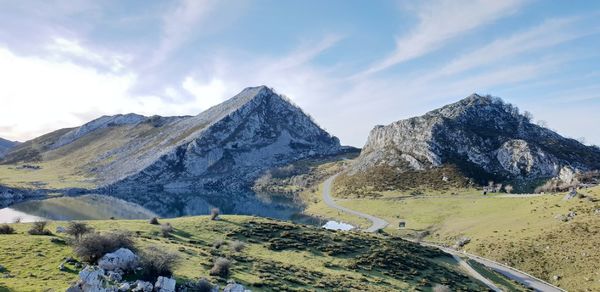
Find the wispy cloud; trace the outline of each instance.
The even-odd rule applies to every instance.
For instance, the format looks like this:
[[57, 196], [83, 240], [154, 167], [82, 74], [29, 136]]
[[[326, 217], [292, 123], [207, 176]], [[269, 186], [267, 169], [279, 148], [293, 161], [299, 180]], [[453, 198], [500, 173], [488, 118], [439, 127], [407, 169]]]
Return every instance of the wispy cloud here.
[[469, 1], [465, 0], [440, 0], [426, 3], [416, 9], [419, 20], [418, 24], [409, 34], [396, 38], [396, 48], [391, 54], [371, 66], [365, 71], [357, 76], [364, 76], [384, 70], [393, 66], [425, 55], [442, 47], [447, 43], [460, 36], [482, 26], [486, 25], [515, 12], [523, 5], [524, 1], [520, 0], [491, 1], [485, 0]]

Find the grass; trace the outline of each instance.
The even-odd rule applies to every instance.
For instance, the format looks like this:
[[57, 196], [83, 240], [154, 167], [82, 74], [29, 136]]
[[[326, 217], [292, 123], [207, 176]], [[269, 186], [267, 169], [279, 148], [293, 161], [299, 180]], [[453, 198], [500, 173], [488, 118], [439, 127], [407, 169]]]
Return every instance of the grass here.
[[[460, 237], [465, 236], [471, 238], [471, 243], [463, 247], [466, 251], [496, 260], [525, 271], [554, 284], [572, 290], [587, 288], [600, 289], [600, 275], [596, 274], [600, 267], [600, 253], [597, 249], [600, 244], [600, 215], [594, 213], [600, 206], [600, 186], [581, 191], [586, 197], [563, 201], [563, 193], [551, 195], [524, 197], [506, 197], [497, 194], [485, 196], [474, 190], [467, 190], [435, 192], [427, 191], [424, 195], [414, 196], [398, 195], [391, 191], [376, 198], [350, 199], [337, 200], [340, 205], [386, 219], [390, 224], [384, 231], [396, 235], [410, 237], [425, 231], [429, 234], [424, 240], [451, 245]], [[564, 223], [555, 218], [560, 215], [565, 215], [573, 210], [577, 214], [573, 220]], [[322, 210], [319, 206], [306, 211], [335, 217], [335, 212]], [[399, 221], [406, 221], [406, 229], [397, 228]], [[561, 276], [559, 281], [552, 280], [554, 275]], [[345, 215], [338, 218], [350, 221]]]
[[[443, 282], [458, 289], [483, 290], [482, 286], [461, 273], [456, 265], [448, 264], [448, 257], [433, 249], [424, 248], [402, 240], [360, 233], [327, 231], [323, 229], [245, 216], [222, 216], [223, 220], [213, 221], [208, 216], [161, 219], [162, 223], [169, 223], [175, 228], [170, 238], [160, 236], [160, 226], [150, 224], [145, 220], [122, 220], [86, 221], [89, 225], [99, 231], [126, 230], [133, 232], [137, 247], [155, 246], [179, 254], [182, 259], [174, 270], [178, 283], [207, 276], [214, 283], [225, 284], [225, 280], [209, 275], [213, 257], [225, 257], [233, 261], [231, 278], [255, 291], [270, 291], [276, 289], [283, 289], [295, 291], [316, 290], [329, 291], [334, 289], [371, 291], [429, 289], [434, 283]], [[25, 234], [31, 224], [11, 224], [16, 230], [16, 234], [0, 236], [0, 244], [3, 248], [0, 258], [0, 262], [6, 269], [3, 273], [9, 277], [0, 277], [0, 291], [30, 291], [65, 290], [77, 277], [77, 270], [72, 264], [66, 264], [67, 271], [59, 271], [58, 267], [66, 257], [74, 257], [71, 247], [61, 243], [52, 243], [51, 238], [66, 239], [65, 235], [37, 236]], [[237, 241], [244, 242], [246, 248], [239, 252], [231, 250], [230, 244], [217, 249], [211, 246], [216, 240]], [[51, 222], [48, 227], [52, 231], [65, 222]]]

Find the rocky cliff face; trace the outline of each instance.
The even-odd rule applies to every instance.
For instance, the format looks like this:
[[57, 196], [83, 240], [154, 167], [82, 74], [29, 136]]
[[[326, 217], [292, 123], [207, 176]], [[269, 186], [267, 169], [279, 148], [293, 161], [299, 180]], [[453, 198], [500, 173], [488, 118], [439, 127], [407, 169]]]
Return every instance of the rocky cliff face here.
[[147, 117], [134, 114], [105, 116], [76, 128], [58, 130], [14, 147], [0, 163], [12, 165], [33, 164], [38, 169], [30, 172], [32, 176], [52, 170], [49, 174], [62, 173], [54, 179], [67, 183], [69, 179], [78, 179], [86, 184], [92, 182], [98, 187], [108, 191], [145, 188], [154, 189], [219, 190], [244, 188], [263, 171], [274, 166], [285, 164], [307, 157], [334, 154], [341, 150], [339, 140], [320, 128], [299, 108], [267, 87], [261, 86], [246, 89], [234, 97], [195, 116], [169, 117]]
[[210, 190], [219, 191], [245, 188], [265, 170], [277, 165], [281, 165], [306, 157], [335, 154], [341, 150], [338, 139], [330, 135], [313, 122], [302, 110], [264, 86], [246, 89], [232, 99], [188, 120], [201, 124], [208, 120], [213, 121], [202, 130], [173, 147], [135, 174], [117, 182], [111, 186], [118, 188], [128, 188], [142, 186], [161, 186], [167, 188], [176, 188]]
[[1, 158], [13, 148], [17, 146], [19, 143], [20, 142], [11, 141], [1, 138], [0, 139], [0, 158]]
[[496, 98], [474, 94], [456, 103], [445, 106], [421, 116], [395, 122], [386, 126], [377, 126], [371, 131], [367, 143], [352, 169], [351, 173], [361, 172], [380, 165], [391, 166], [399, 171], [428, 169], [446, 164], [455, 164], [467, 173], [482, 172], [493, 178], [511, 180], [515, 179], [524, 180], [555, 177], [562, 172], [600, 169], [600, 149], [586, 146], [572, 139], [565, 138], [550, 130], [531, 123], [528, 117], [520, 114], [517, 108]]

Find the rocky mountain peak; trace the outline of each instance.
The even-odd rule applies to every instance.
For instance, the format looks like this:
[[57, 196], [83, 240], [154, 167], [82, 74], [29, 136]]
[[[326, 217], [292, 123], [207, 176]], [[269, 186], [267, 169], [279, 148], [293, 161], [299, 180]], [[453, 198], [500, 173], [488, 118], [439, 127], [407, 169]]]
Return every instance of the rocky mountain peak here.
[[556, 177], [565, 166], [579, 172], [600, 168], [600, 151], [596, 148], [586, 146], [572, 139], [565, 138], [550, 130], [531, 123], [529, 116], [521, 114], [518, 108], [495, 97], [473, 94], [464, 99], [429, 112], [422, 116], [398, 121], [386, 126], [377, 126], [371, 131], [368, 141], [354, 167], [353, 172], [366, 171], [374, 166], [385, 165], [401, 171], [411, 170], [423, 170], [448, 164], [457, 164], [473, 173], [487, 173], [489, 177], [500, 179], [518, 179], [523, 180]]

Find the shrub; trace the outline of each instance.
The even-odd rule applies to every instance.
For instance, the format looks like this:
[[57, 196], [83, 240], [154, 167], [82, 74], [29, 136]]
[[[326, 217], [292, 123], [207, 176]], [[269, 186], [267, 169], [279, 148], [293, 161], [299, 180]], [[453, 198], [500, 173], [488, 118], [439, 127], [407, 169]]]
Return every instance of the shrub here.
[[234, 241], [231, 245], [232, 250], [234, 250], [236, 252], [240, 252], [245, 248], [245, 244], [243, 242], [239, 241]]
[[226, 244], [227, 243], [223, 240], [218, 239], [213, 242], [213, 246], [215, 249], [219, 249], [222, 246]]
[[85, 234], [93, 232], [94, 229], [90, 227], [85, 223], [81, 222], [70, 222], [66, 229], [65, 228], [65, 233], [70, 235], [78, 239]]
[[448, 286], [439, 284], [437, 284], [433, 287], [432, 291], [435, 292], [450, 292], [452, 291]]
[[218, 217], [220, 213], [220, 210], [217, 208], [213, 208], [212, 207], [210, 216], [211, 220], [217, 220]]
[[219, 276], [223, 278], [229, 277], [231, 265], [231, 261], [225, 258], [219, 257], [214, 261], [214, 265], [210, 271], [210, 275], [215, 276]]
[[126, 248], [131, 250], [135, 250], [133, 241], [129, 233], [116, 232], [102, 234], [100, 233], [89, 233], [84, 235], [78, 240], [73, 243], [73, 248], [75, 253], [81, 260], [92, 264], [94, 263], [103, 256], [108, 253], [113, 252], [120, 248]]
[[161, 225], [161, 232], [164, 238], [165, 237], [170, 237], [172, 232], [173, 232], [173, 228], [171, 224], [170, 223], [166, 223]]
[[154, 217], [149, 220], [149, 224], [155, 225], [159, 225], [159, 222], [157, 217]]
[[146, 280], [152, 280], [157, 278], [158, 276], [171, 277], [173, 273], [172, 271], [175, 265], [176, 265], [180, 258], [178, 254], [164, 250], [159, 247], [154, 246], [150, 246], [141, 253], [140, 258], [141, 277]]
[[508, 192], [509, 194], [512, 193], [513, 190], [513, 186], [511, 185], [506, 185], [504, 188], [507, 194]]
[[206, 278], [202, 278], [196, 282], [191, 281], [185, 284], [184, 283], [184, 288], [187, 288], [187, 291], [202, 292], [212, 292], [214, 288], [214, 285], [207, 280]]
[[36, 221], [38, 222], [34, 222], [30, 230], [28, 230], [28, 233], [31, 235], [51, 235], [52, 233], [47, 229], [46, 228], [48, 222], [46, 221]]
[[15, 232], [14, 228], [7, 224], [2, 224], [4, 225], [0, 225], [0, 234], [14, 234]]

